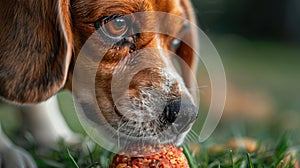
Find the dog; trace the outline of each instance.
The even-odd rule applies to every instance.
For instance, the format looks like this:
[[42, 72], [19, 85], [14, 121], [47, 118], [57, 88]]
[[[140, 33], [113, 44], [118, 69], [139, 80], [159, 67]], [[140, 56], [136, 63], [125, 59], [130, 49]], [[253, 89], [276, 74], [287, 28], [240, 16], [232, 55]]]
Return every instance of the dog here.
[[[155, 15], [138, 18], [133, 18], [132, 14], [142, 12], [161, 12], [184, 18], [189, 21], [196, 24], [195, 15], [190, 0], [165, 0], [161, 1], [149, 0], [139, 0], [135, 1], [125, 0], [45, 0], [41, 1], [33, 0], [1, 0], [0, 19], [3, 27], [0, 33], [0, 96], [6, 102], [15, 104], [23, 110], [31, 131], [39, 143], [46, 146], [54, 143], [60, 138], [71, 141], [77, 138], [62, 119], [55, 95], [62, 89], [68, 89], [72, 91], [84, 113], [87, 121], [95, 125], [101, 125], [104, 119], [111, 127], [103, 132], [103, 137], [120, 133], [138, 139], [149, 136], [153, 143], [169, 143], [180, 144], [197, 117], [197, 109], [190, 90], [192, 81], [191, 72], [197, 70], [197, 57], [194, 49], [198, 46], [197, 32], [185, 22], [167, 22], [172, 25], [156, 24]], [[35, 167], [35, 164], [27, 152], [13, 144], [4, 134], [0, 131], [0, 152], [2, 156], [0, 163], [5, 167]], [[88, 71], [75, 72], [78, 60], [83, 57], [89, 57], [89, 64], [80, 68], [97, 67], [95, 72], [93, 89], [87, 91], [83, 88], [74, 87], [75, 82], [79, 83], [86, 79], [84, 74]], [[143, 32], [135, 33], [139, 28], [147, 25], [154, 28], [162, 27], [175, 36], [177, 34], [191, 45], [185, 43], [169, 35], [155, 32]], [[117, 74], [121, 70], [134, 68], [136, 63], [140, 66], [150, 66], [139, 71], [132, 76], [125, 89], [119, 88], [128, 77], [123, 73]], [[180, 77], [176, 71], [171, 61], [169, 51], [179, 56], [188, 67], [192, 71], [182, 68]], [[109, 47], [99, 62], [94, 62], [90, 52], [81, 52], [83, 48], [89, 48], [95, 53], [102, 53], [105, 45]], [[88, 97], [95, 95], [96, 108]], [[97, 37], [90, 38], [95, 33]], [[113, 46], [108, 44], [113, 40]], [[90, 40], [92, 44], [85, 44]], [[118, 89], [112, 91], [112, 87]], [[115, 137], [111, 136], [113, 142]]]

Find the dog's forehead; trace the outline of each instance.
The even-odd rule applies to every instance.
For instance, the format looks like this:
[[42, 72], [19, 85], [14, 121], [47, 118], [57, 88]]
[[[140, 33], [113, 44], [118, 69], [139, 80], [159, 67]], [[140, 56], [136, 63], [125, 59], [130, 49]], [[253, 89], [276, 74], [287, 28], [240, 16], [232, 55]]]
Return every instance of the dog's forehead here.
[[154, 5], [156, 9], [155, 10], [155, 11], [159, 11], [171, 13], [177, 15], [182, 15], [184, 13], [183, 8], [181, 4], [181, 0], [152, 0], [151, 2], [155, 1], [153, 5]]
[[127, 14], [138, 12], [153, 11], [157, 11], [175, 14], [176, 15], [182, 16], [186, 13], [185, 12], [181, 4], [183, 0], [73, 0], [72, 3], [72, 9], [76, 11], [75, 15], [79, 16], [80, 17], [85, 17], [85, 18], [93, 16], [96, 17], [103, 16], [114, 13]]

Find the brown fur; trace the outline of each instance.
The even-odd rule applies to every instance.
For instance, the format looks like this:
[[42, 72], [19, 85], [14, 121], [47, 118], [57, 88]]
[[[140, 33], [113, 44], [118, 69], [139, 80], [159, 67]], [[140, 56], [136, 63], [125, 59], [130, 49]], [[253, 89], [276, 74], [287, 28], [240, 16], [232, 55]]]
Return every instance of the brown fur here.
[[[191, 5], [188, 0], [174, 0], [178, 3], [173, 3], [173, 0], [140, 0], [135, 1], [127, 0], [73, 0], [70, 4], [68, 0], [26, 0], [1, 0], [0, 19], [3, 25], [0, 35], [0, 96], [9, 101], [25, 104], [28, 103], [36, 103], [45, 100], [55, 94], [65, 85], [65, 87], [72, 90], [72, 84], [73, 70], [79, 52], [86, 41], [95, 30], [94, 23], [101, 17], [116, 14], [130, 14], [135, 12], [152, 11], [160, 11], [184, 17], [195, 23], [195, 19]], [[168, 78], [162, 75], [162, 70], [167, 66], [159, 52], [144, 52], [142, 57], [137, 57], [129, 46], [118, 47], [111, 48], [104, 57], [100, 64], [91, 62], [95, 66], [98, 66], [95, 85], [98, 104], [102, 111], [105, 118], [112, 126], [117, 127], [121, 119], [116, 112], [114, 105], [119, 102], [114, 102], [112, 98], [111, 87], [112, 74], [120, 60], [127, 59], [130, 61], [135, 59], [139, 61], [141, 65], [153, 64], [156, 68], [151, 68], [145, 69], [136, 74], [130, 84], [128, 92], [130, 99], [138, 98], [146, 96], [141, 94], [140, 90], [150, 88], [156, 88], [158, 96], [164, 96], [167, 102], [186, 97], [180, 97], [182, 93], [177, 82], [169, 86], [171, 91], [168, 93], [163, 92], [160, 84]], [[170, 41], [173, 39], [167, 35], [148, 33], [141, 33], [139, 38], [135, 43], [135, 50], [147, 48], [156, 48], [158, 43], [156, 37], [160, 38], [162, 48], [166, 50], [170, 50]], [[195, 70], [196, 64], [196, 58], [193, 49], [182, 43], [175, 52], [185, 61], [192, 70]], [[191, 42], [197, 50], [197, 36], [195, 30], [190, 30], [182, 37]], [[184, 23], [177, 23], [170, 28], [166, 25], [166, 29], [170, 30], [175, 36]], [[183, 70], [183, 77], [188, 88], [190, 85], [191, 73]], [[153, 18], [150, 17], [141, 25], [150, 27], [155, 25]], [[70, 58], [69, 50], [73, 47], [73, 56]], [[96, 53], [101, 51], [101, 48], [95, 48]], [[124, 90], [116, 91], [122, 94]], [[86, 65], [87, 68], [93, 65]], [[129, 65], [123, 65], [129, 67]], [[67, 78], [67, 84], [65, 84]]]
[[[142, 89], [156, 88], [156, 97], [164, 97], [165, 101], [172, 101], [176, 99], [180, 99], [181, 93], [177, 83], [170, 86], [172, 92], [168, 93], [163, 92], [160, 84], [166, 80], [166, 76], [161, 75], [163, 69], [167, 66], [159, 53], [142, 53], [140, 57], [136, 57], [134, 53], [130, 54], [130, 48], [127, 46], [119, 48], [113, 48], [109, 50], [102, 60], [98, 67], [95, 84], [95, 89], [97, 101], [102, 114], [94, 115], [88, 115], [95, 123], [100, 122], [94, 118], [99, 118], [103, 115], [105, 119], [109, 123], [117, 130], [123, 119], [122, 116], [130, 117], [136, 117], [134, 113], [126, 114], [122, 113], [127, 108], [131, 109], [123, 104], [128, 104], [124, 94], [125, 90], [112, 90], [119, 95], [117, 102], [114, 102], [111, 91], [112, 75], [116, 69], [116, 65], [122, 60], [127, 59], [131, 61], [135, 59], [141, 65], [146, 65], [153, 64], [153, 68], [146, 69], [136, 74], [130, 83], [128, 90], [130, 101], [137, 100], [137, 104], [141, 103], [141, 98], [147, 96], [141, 93]], [[106, 0], [100, 1], [74, 1], [72, 4], [72, 12], [75, 46], [75, 53], [79, 52], [82, 46], [95, 30], [93, 23], [99, 18], [117, 13], [126, 14], [147, 11], [161, 11], [180, 16], [185, 17], [195, 23], [195, 19], [189, 1], [185, 0], [179, 1], [183, 8], [178, 8], [168, 1], [156, 1], [152, 0], [144, 1], [137, 1], [117, 0], [112, 3]], [[191, 69], [195, 71], [196, 58], [193, 49], [182, 43], [176, 51]], [[139, 38], [136, 43], [136, 50], [147, 48], [156, 48], [158, 42], [154, 33], [141, 33]], [[197, 49], [197, 36], [195, 30], [190, 30], [190, 33], [186, 33], [183, 38], [193, 44], [195, 49]], [[170, 50], [169, 42], [171, 38], [165, 35], [159, 34], [160, 41], [162, 46], [165, 50]], [[172, 27], [165, 26], [164, 28], [174, 32], [170, 34], [176, 34], [182, 26], [182, 23], [172, 24]], [[191, 74], [183, 68], [183, 75], [187, 86], [189, 86]], [[150, 27], [156, 25], [149, 15], [147, 22], [141, 24], [146, 27]], [[121, 74], [119, 78], [120, 83], [114, 83], [121, 88], [125, 80]], [[95, 53], [100, 52], [101, 48], [95, 48]], [[122, 109], [115, 109], [114, 106], [118, 104]], [[144, 106], [137, 105], [137, 109], [144, 109]], [[152, 103], [151, 106], [159, 106], [159, 104]], [[123, 67], [130, 68], [128, 63]], [[87, 65], [87, 69], [94, 66], [92, 65]], [[121, 116], [115, 111], [120, 111]], [[93, 39], [97, 44], [97, 38]], [[76, 60], [77, 54], [76, 53], [74, 58]], [[86, 94], [93, 94], [92, 92]]]
[[[36, 103], [45, 100], [55, 94], [59, 89], [63, 87], [65, 80], [65, 73], [69, 63], [66, 54], [68, 45], [72, 45], [72, 41], [65, 39], [61, 24], [59, 18], [58, 1], [12, 0], [14, 1], [2, 0], [0, 3], [1, 6], [0, 19], [3, 24], [0, 33], [0, 95], [7, 100], [17, 103]], [[70, 29], [67, 14], [64, 14], [64, 26], [68, 29]], [[69, 13], [65, 6], [69, 4], [63, 4], [64, 11], [61, 13]], [[68, 36], [71, 35], [69, 30]]]

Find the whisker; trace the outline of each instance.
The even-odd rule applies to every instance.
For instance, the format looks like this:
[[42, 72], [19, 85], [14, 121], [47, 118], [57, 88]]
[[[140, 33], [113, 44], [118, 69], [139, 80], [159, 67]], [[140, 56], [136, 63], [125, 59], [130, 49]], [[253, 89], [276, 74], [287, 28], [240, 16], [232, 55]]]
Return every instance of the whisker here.
[[140, 131], [138, 130], [142, 127], [142, 123], [138, 122], [136, 122], [137, 124], [138, 125], [133, 128], [135, 129], [130, 129], [130, 131], [127, 136], [126, 143], [128, 139], [128, 138], [132, 136], [133, 135], [135, 135], [133, 134]]
[[195, 132], [192, 128], [189, 133], [190, 135], [191, 133], [191, 135], [195, 141], [195, 142], [199, 143], [199, 135], [196, 131]]
[[[121, 138], [120, 134], [121, 132], [120, 130], [124, 127], [126, 127], [129, 123], [130, 122], [126, 119], [127, 117], [125, 116], [129, 114], [127, 113], [123, 113], [125, 114], [121, 117], [120, 121], [122, 122], [119, 122], [118, 127], [116, 131], [113, 135], [113, 136], [117, 136], [118, 140], [117, 141], [119, 147], [121, 147], [121, 143], [120, 140], [121, 142], [120, 136]], [[126, 143], [128, 139], [128, 138], [127, 136]]]
[[113, 135], [114, 137], [117, 133], [117, 138], [118, 138], [117, 142], [119, 147], [121, 146], [120, 143], [120, 133], [121, 131], [120, 130], [121, 128], [126, 126], [127, 122], [127, 121], [126, 121], [122, 123], [121, 121], [121, 123], [118, 127], [116, 131]]
[[193, 137], [192, 139], [191, 135], [188, 134], [185, 138], [184, 140], [184, 144], [188, 144], [192, 142], [193, 142]]
[[189, 130], [191, 131], [187, 134], [186, 139], [186, 143], [191, 143], [200, 144], [198, 137], [198, 134], [193, 130]]
[[159, 126], [161, 125], [165, 125], [161, 122], [163, 121], [157, 120], [155, 120], [155, 123], [157, 127], [157, 133], [156, 131], [157, 137], [157, 139], [162, 139], [163, 140], [167, 139], [166, 136], [168, 135], [163, 134], [164, 132], [164, 128], [161, 128], [160, 130]]
[[203, 89], [205, 88], [209, 88], [209, 86], [205, 85], [203, 86], [193, 87], [189, 87], [188, 90], [191, 91], [198, 91], [201, 93], [199, 94], [206, 95], [207, 95], [206, 91], [208, 91]]
[[193, 87], [189, 87], [186, 89], [193, 90], [200, 90], [204, 88], [208, 88], [210, 86], [204, 85], [202, 86]]
[[158, 125], [161, 123], [159, 121], [155, 120], [154, 119], [153, 127], [157, 128], [154, 130], [153, 138], [154, 136], [155, 139], [159, 139], [159, 137], [161, 133], [162, 132], [158, 129]]
[[139, 142], [138, 143], [142, 145], [143, 147], [144, 143], [144, 137], [146, 137], [146, 135], [144, 134], [148, 133], [144, 130], [143, 123], [139, 123], [138, 127], [138, 131], [139, 137], [140, 135], [142, 139], [137, 141]]
[[[141, 137], [145, 138], [147, 136], [146, 132], [147, 133], [145, 130], [141, 130], [143, 131], [143, 136]], [[145, 145], [146, 144], [146, 140], [145, 142], [143, 138], [142, 141], [142, 145]], [[149, 122], [149, 124], [150, 124], [150, 123]], [[149, 127], [150, 127], [150, 126], [149, 125]], [[151, 136], [152, 136], [152, 135], [151, 134]]]

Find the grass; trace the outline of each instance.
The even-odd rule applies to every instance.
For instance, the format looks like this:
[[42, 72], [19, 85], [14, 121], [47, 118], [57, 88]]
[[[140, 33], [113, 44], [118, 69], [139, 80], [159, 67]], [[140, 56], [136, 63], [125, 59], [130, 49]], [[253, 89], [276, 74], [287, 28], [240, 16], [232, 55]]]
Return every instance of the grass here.
[[[291, 149], [289, 136], [282, 136], [282, 138], [277, 142], [267, 144], [262, 142], [258, 144], [257, 149], [250, 151], [243, 147], [238, 148], [232, 147], [231, 148], [223, 144], [222, 148], [216, 149], [214, 145], [207, 145], [207, 143], [201, 144], [186, 144], [182, 146], [185, 155], [191, 168], [268, 168], [293, 168], [297, 162], [297, 155]], [[34, 157], [36, 162], [40, 168], [46, 168], [50, 167], [59, 168], [95, 168], [99, 167], [104, 168], [108, 168], [112, 159], [115, 154], [108, 151], [96, 145], [96, 146], [90, 149], [84, 145], [80, 147], [77, 146], [67, 147], [61, 142], [57, 150], [39, 151], [32, 142], [27, 142], [27, 145], [30, 144], [28, 148], [31, 153]]]
[[198, 164], [196, 167], [202, 168], [217, 167], [226, 167], [237, 168], [244, 167], [255, 168], [272, 167], [276, 168], [278, 167], [283, 168], [287, 168], [294, 167], [296, 160], [295, 156], [290, 155], [288, 145], [286, 147], [287, 139], [283, 138], [276, 146], [271, 146], [267, 148], [263, 149], [261, 147], [254, 151], [250, 153], [246, 150], [241, 148], [233, 150], [229, 149], [225, 149], [217, 152], [210, 152], [204, 149], [204, 152], [200, 152], [195, 158]]

